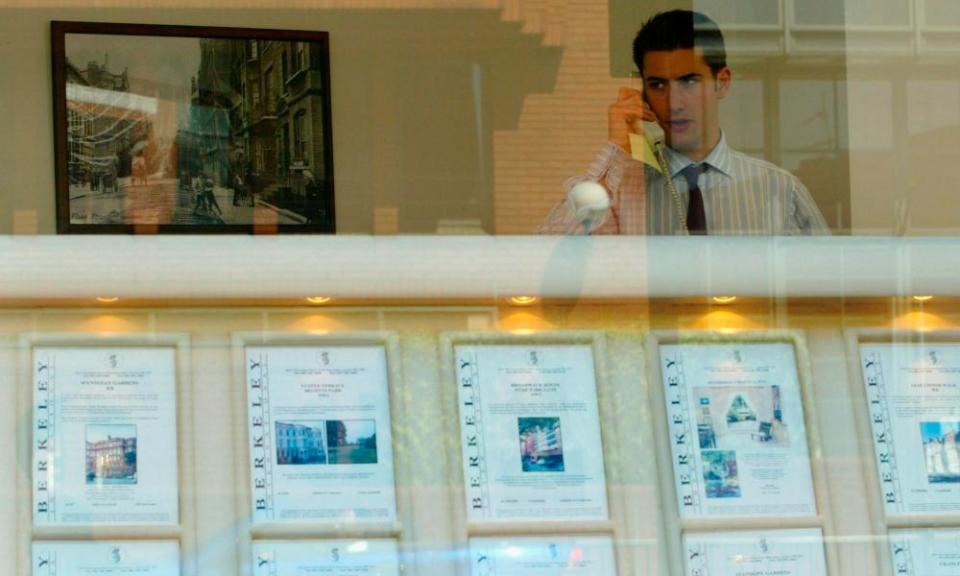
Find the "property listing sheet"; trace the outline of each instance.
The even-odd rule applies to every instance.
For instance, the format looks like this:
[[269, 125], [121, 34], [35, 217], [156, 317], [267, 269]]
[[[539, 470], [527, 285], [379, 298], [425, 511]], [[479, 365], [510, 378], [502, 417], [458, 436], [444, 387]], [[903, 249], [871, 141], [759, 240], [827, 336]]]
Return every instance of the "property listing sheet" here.
[[258, 541], [252, 544], [253, 576], [312, 576], [320, 574], [324, 576], [400, 576], [397, 542], [391, 539], [369, 539], [364, 540]]
[[469, 542], [472, 576], [617, 576], [613, 543], [611, 538], [598, 536], [566, 536], [546, 537], [472, 537]]
[[887, 515], [920, 514], [960, 514], [960, 344], [933, 343], [927, 344], [907, 344], [873, 343], [860, 345], [860, 356], [882, 497]]
[[395, 520], [396, 514], [390, 407], [385, 347], [375, 346], [330, 346], [248, 347], [246, 351], [248, 417], [252, 505], [255, 522], [362, 522]]
[[817, 515], [811, 472], [802, 399], [793, 347], [790, 343], [729, 343], [718, 343], [661, 345], [660, 357], [676, 491], [681, 517], [782, 516]]
[[743, 531], [700, 533], [689, 533], [683, 536], [687, 576], [827, 576], [827, 572], [822, 533], [819, 529], [794, 529], [787, 530]]
[[175, 352], [173, 348], [157, 347], [36, 347], [33, 352], [33, 520], [36, 525], [103, 524], [178, 524], [178, 473]]
[[896, 576], [960, 576], [960, 529], [920, 529], [918, 530], [898, 530], [890, 532], [890, 550], [893, 572]]
[[512, 519], [604, 519], [608, 517], [605, 479], [592, 346], [583, 345], [462, 345], [455, 348], [466, 504], [469, 520]]
[[46, 541], [32, 543], [32, 576], [104, 576], [119, 575], [156, 576], [180, 576], [179, 546], [177, 542], [145, 541], [99, 542], [87, 542]]

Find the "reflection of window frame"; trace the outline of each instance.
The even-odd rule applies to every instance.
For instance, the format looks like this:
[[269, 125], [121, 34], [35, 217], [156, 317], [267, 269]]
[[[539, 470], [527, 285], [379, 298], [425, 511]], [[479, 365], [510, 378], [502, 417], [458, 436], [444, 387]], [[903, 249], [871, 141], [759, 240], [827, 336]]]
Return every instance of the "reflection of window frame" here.
[[259, 175], [264, 171], [265, 165], [265, 153], [263, 143], [257, 140], [254, 145], [254, 165], [255, 173]]
[[268, 114], [271, 114], [275, 112], [276, 102], [276, 98], [274, 91], [273, 81], [274, 69], [273, 65], [270, 65], [266, 70], [264, 74], [264, 97], [265, 109]]
[[259, 80], [255, 79], [248, 84], [250, 92], [250, 98], [252, 103], [252, 107], [258, 110], [261, 105], [260, 84]]
[[307, 163], [306, 152], [307, 147], [306, 122], [306, 110], [301, 109], [294, 115], [293, 144], [294, 160], [305, 164]]
[[85, 122], [80, 113], [74, 110], [68, 108], [68, 124], [67, 139], [69, 147], [69, 154], [71, 158], [78, 158], [82, 152], [82, 140], [85, 136]]
[[294, 61], [293, 72], [296, 73], [305, 69], [306, 67], [306, 57], [305, 42], [299, 41], [294, 43], [294, 51], [293, 49]]
[[[845, 123], [838, 121], [841, 117], [839, 90], [839, 84], [844, 81], [844, 70], [840, 68], [825, 73], [822, 69], [815, 75], [806, 74], [803, 69], [787, 71], [772, 71], [744, 66], [737, 66], [735, 82], [760, 81], [762, 88], [762, 112], [764, 120], [763, 145], [761, 149], [738, 147], [736, 149], [746, 154], [764, 159], [779, 166], [783, 166], [784, 155], [829, 152], [835, 153], [843, 149], [840, 144], [845, 141]], [[780, 115], [785, 97], [789, 96], [782, 85], [786, 81], [829, 81], [832, 86], [832, 146], [826, 143], [820, 146], [785, 146], [782, 133], [784, 129]], [[776, 121], [767, 121], [770, 114], [776, 114]]]
[[278, 144], [279, 154], [277, 166], [278, 168], [278, 175], [282, 176], [286, 175], [290, 164], [290, 152], [289, 148], [290, 144], [290, 127], [289, 122], [284, 122], [281, 127], [281, 129], [278, 133]]

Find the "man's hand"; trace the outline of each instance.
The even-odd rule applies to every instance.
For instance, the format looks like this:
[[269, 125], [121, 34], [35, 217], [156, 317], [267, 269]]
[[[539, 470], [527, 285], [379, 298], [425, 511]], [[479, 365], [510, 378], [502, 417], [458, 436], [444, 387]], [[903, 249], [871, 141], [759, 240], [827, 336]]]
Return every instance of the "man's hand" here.
[[629, 154], [631, 153], [630, 141], [629, 137], [630, 133], [638, 133], [639, 125], [638, 120], [657, 122], [657, 117], [644, 101], [642, 92], [632, 88], [620, 87], [617, 101], [608, 108], [608, 134], [609, 140]]

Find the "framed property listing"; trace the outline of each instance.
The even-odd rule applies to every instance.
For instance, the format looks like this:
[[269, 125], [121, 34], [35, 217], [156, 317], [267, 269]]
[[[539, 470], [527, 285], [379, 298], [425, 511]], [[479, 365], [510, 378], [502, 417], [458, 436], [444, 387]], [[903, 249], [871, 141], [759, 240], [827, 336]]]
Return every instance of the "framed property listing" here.
[[250, 503], [253, 523], [317, 523], [358, 524], [375, 522], [390, 523], [397, 519], [387, 351], [383, 345], [346, 345], [248, 346], [245, 351], [251, 488]]
[[107, 576], [129, 574], [137, 574], [145, 576], [180, 576], [180, 558], [179, 543], [175, 541], [153, 541], [133, 540], [131, 541], [35, 541], [32, 546], [32, 575], [37, 576], [61, 576], [69, 574], [97, 574]]
[[54, 21], [52, 37], [58, 233], [333, 233], [335, 229], [328, 36], [326, 32]]
[[860, 342], [859, 357], [871, 437], [875, 455], [875, 472], [886, 517], [931, 516], [960, 516], [960, 382], [960, 343], [929, 340], [925, 342]]
[[35, 526], [148, 525], [173, 526], [180, 524], [179, 503], [176, 349], [164, 346], [39, 346], [33, 349], [33, 522]]
[[790, 342], [750, 341], [725, 340], [661, 344], [659, 363], [679, 518], [816, 517], [818, 512], [809, 452], [802, 394], [794, 346]]
[[453, 343], [457, 387], [465, 500], [468, 522], [535, 520], [588, 522], [609, 520], [609, 513], [593, 348], [588, 344], [551, 344], [546, 342], [486, 343], [479, 340]]

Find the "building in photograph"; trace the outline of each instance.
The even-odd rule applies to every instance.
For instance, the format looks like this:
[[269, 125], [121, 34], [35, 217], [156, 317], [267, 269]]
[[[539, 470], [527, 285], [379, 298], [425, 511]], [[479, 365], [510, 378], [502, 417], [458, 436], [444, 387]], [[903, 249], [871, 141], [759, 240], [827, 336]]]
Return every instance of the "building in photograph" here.
[[135, 437], [114, 437], [109, 435], [107, 439], [94, 442], [86, 442], [86, 469], [88, 482], [98, 479], [127, 479], [136, 478], [137, 442]]
[[242, 120], [234, 132], [237, 141], [242, 142], [243, 158], [249, 162], [249, 170], [256, 187], [269, 202], [303, 215], [309, 219], [316, 219], [321, 208], [319, 200], [330, 192], [324, 188], [330, 168], [326, 163], [325, 131], [329, 129], [326, 125], [323, 70], [323, 56], [319, 45], [307, 42], [287, 42], [250, 40], [244, 44], [245, 57], [235, 73], [240, 82], [239, 93], [245, 96], [244, 101], [238, 108], [243, 111]]
[[950, 428], [938, 437], [928, 437], [924, 443], [924, 452], [928, 475], [933, 482], [960, 482], [960, 445], [958, 441], [956, 429]]
[[151, 140], [152, 123], [139, 98], [130, 93], [130, 81], [126, 69], [118, 74], [109, 69], [109, 58], [106, 54], [102, 63], [91, 61], [83, 69], [66, 59], [67, 105], [67, 130], [68, 172], [71, 186], [88, 186], [95, 191], [118, 190], [117, 178], [130, 175], [134, 157]]
[[200, 174], [208, 175], [219, 185], [228, 185], [231, 181], [234, 144], [233, 137], [233, 126], [236, 122], [236, 103], [239, 97], [237, 90], [238, 82], [234, 72], [238, 64], [243, 59], [242, 46], [238, 41], [217, 39], [200, 39], [201, 60], [197, 74], [191, 78], [189, 119], [178, 135], [180, 153], [179, 170], [183, 180], [186, 173], [192, 176]]
[[181, 169], [192, 173], [209, 173], [219, 186], [232, 186], [238, 175], [260, 200], [298, 215], [305, 221], [323, 218], [324, 204], [321, 200], [330, 194], [326, 188], [330, 168], [327, 164], [325, 137], [326, 123], [323, 70], [324, 56], [319, 45], [308, 42], [287, 42], [251, 39], [247, 41], [204, 39], [201, 43], [201, 63], [197, 74], [192, 80], [190, 119], [180, 136], [181, 160]]
[[523, 438], [522, 448], [522, 454], [532, 460], [538, 460], [542, 458], [562, 455], [562, 445], [559, 418], [549, 426], [538, 426], [528, 430]]
[[324, 426], [316, 427], [293, 423], [276, 422], [276, 448], [278, 464], [327, 464], [325, 445]]

